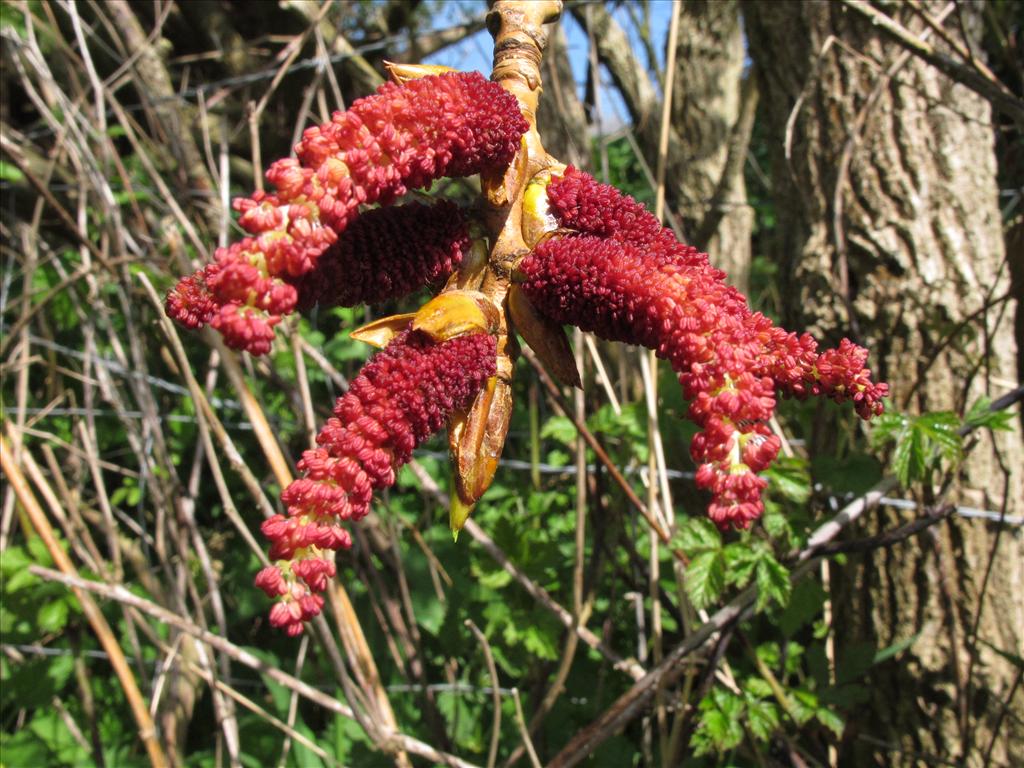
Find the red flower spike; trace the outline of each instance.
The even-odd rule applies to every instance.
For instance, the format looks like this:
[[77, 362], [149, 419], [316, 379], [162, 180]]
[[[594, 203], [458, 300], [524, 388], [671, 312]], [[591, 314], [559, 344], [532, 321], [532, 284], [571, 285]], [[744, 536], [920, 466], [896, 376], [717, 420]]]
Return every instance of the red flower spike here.
[[273, 163], [265, 176], [277, 191], [235, 200], [234, 206], [240, 213], [239, 224], [253, 235], [216, 252], [217, 277], [208, 273], [184, 279], [167, 299], [167, 312], [192, 329], [221, 316], [215, 326], [231, 335], [228, 343], [258, 355], [268, 350], [273, 325], [294, 308], [297, 294], [290, 284], [314, 269], [321, 254], [338, 241], [339, 234], [356, 218], [360, 205], [376, 203], [387, 205], [411, 189], [429, 186], [436, 178], [465, 176], [508, 165], [528, 127], [513, 96], [478, 73], [451, 73], [411, 80], [402, 85], [384, 84], [374, 95], [355, 101], [348, 111], [335, 113], [330, 123], [308, 129], [296, 149], [297, 158], [284, 158]]
[[[553, 178], [546, 190], [551, 211], [561, 227], [575, 230], [581, 234], [593, 235], [644, 248], [652, 248], [658, 251], [663, 259], [676, 261], [684, 266], [709, 267], [708, 256], [691, 246], [680, 243], [669, 229], [663, 227], [653, 215], [639, 202], [610, 185], [600, 183], [588, 174], [568, 165], [562, 177]], [[717, 269], [713, 273], [724, 279], [725, 275]]]
[[[626, 198], [627, 215], [613, 209], [600, 210], [578, 199], [569, 209], [558, 203], [562, 223], [572, 222], [613, 239], [589, 236], [550, 240], [540, 245], [518, 265], [525, 278], [522, 288], [539, 310], [558, 322], [573, 324], [607, 339], [649, 347], [671, 363], [690, 402], [688, 416], [704, 430], [694, 438], [690, 451], [698, 465], [697, 484], [713, 492], [708, 514], [721, 527], [745, 528], [764, 511], [760, 497], [766, 481], [756, 475], [773, 461], [781, 444], [765, 425], [775, 408], [775, 389], [797, 396], [825, 395], [839, 401], [854, 399], [859, 414], [865, 418], [880, 412], [887, 385], [871, 383], [869, 371], [863, 367], [867, 352], [846, 340], [838, 348], [817, 356], [815, 341], [775, 328], [765, 316], [750, 311], [742, 294], [722, 282], [722, 273], [672, 239], [651, 235], [651, 229], [635, 211], [636, 202]], [[641, 225], [630, 231], [628, 224], [638, 221]]]
[[446, 200], [431, 206], [416, 203], [390, 208], [381, 208], [364, 213], [349, 226], [339, 240], [320, 256], [314, 269], [296, 282], [299, 309], [307, 309], [316, 304], [323, 306], [352, 306], [364, 303], [372, 304], [403, 296], [421, 287], [447, 278], [460, 263], [470, 244], [468, 229], [459, 207]]
[[324, 601], [319, 596], [335, 573], [335, 565], [326, 552], [351, 547], [351, 538], [339, 522], [360, 519], [367, 514], [373, 491], [394, 484], [396, 469], [410, 460], [412, 450], [443, 426], [455, 411], [466, 408], [496, 368], [496, 340], [484, 332], [466, 335], [438, 344], [422, 333], [405, 331], [374, 357], [353, 381], [347, 394], [337, 400], [332, 417], [318, 435], [318, 448], [306, 451], [297, 466], [304, 476], [292, 482], [280, 496], [288, 508], [288, 515], [277, 515], [263, 522], [261, 530], [271, 542], [270, 556], [276, 563], [260, 571], [254, 583], [270, 597], [278, 600], [270, 613], [270, 623], [292, 635], [302, 632], [302, 624], [318, 614]]

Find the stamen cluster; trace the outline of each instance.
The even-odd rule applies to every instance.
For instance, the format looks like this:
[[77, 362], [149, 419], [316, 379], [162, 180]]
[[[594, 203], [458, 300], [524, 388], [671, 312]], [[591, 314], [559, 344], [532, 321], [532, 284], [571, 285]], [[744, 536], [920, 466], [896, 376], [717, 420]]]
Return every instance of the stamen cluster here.
[[426, 284], [433, 284], [449, 276], [459, 265], [470, 244], [468, 229], [459, 207], [446, 200], [430, 205], [415, 203], [372, 210], [363, 214], [348, 227], [338, 241], [320, 256], [314, 269], [294, 282], [298, 292], [298, 308], [303, 311], [317, 304], [323, 307], [371, 304], [402, 297]]
[[415, 447], [441, 428], [455, 411], [466, 408], [487, 379], [496, 373], [496, 340], [483, 332], [461, 336], [438, 344], [422, 333], [408, 330], [400, 334], [365, 366], [346, 394], [336, 402], [334, 413], [317, 437], [317, 448], [305, 452], [297, 467], [304, 475], [290, 484], [281, 495], [288, 514], [272, 516], [260, 528], [271, 541], [270, 558], [276, 562], [260, 571], [255, 584], [277, 601], [270, 613], [271, 623], [292, 635], [300, 634], [304, 623], [320, 613], [328, 580], [335, 575], [335, 565], [329, 551], [351, 547], [351, 535], [340, 525], [343, 521], [360, 519], [367, 514], [373, 491], [393, 485], [397, 468], [408, 462]]
[[357, 216], [361, 205], [379, 203], [386, 206], [409, 190], [429, 186], [436, 178], [464, 176], [507, 165], [519, 147], [520, 137], [529, 128], [514, 97], [479, 74], [453, 72], [407, 81], [404, 85], [384, 84], [374, 95], [355, 101], [347, 111], [334, 113], [331, 123], [308, 129], [295, 149], [296, 157], [273, 162], [265, 177], [277, 189], [271, 194], [260, 192], [233, 202], [240, 214], [239, 223], [251, 235], [216, 252], [214, 264], [182, 280], [167, 299], [167, 314], [193, 329], [208, 323], [223, 334], [227, 345], [259, 355], [269, 350], [275, 324], [295, 307], [299, 297], [292, 282], [313, 270], [319, 258]]
[[800, 336], [775, 327], [763, 314], [752, 312], [741, 293], [723, 282], [725, 274], [709, 265], [706, 255], [680, 243], [636, 201], [570, 167], [562, 178], [552, 181], [548, 188], [549, 203], [560, 226], [577, 230], [580, 235], [543, 242], [519, 264], [525, 292], [540, 311], [557, 321], [572, 324], [607, 339], [646, 346], [671, 363], [690, 402], [688, 416], [702, 428], [690, 447], [698, 466], [697, 484], [713, 493], [708, 515], [721, 527], [745, 528], [764, 511], [760, 495], [767, 482], [759, 475], [777, 456], [780, 442], [766, 424], [775, 408], [775, 389], [799, 398], [820, 394], [841, 402], [851, 399], [864, 419], [881, 412], [887, 386], [873, 383], [865, 366], [866, 351], [845, 339], [837, 349], [817, 354], [817, 343], [807, 334]]

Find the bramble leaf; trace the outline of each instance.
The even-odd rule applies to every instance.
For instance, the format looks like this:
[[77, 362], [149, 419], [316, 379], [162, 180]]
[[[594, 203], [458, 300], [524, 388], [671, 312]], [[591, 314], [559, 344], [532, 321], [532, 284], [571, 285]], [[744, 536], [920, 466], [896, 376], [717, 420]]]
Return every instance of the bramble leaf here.
[[726, 576], [725, 558], [721, 550], [705, 550], [692, 559], [686, 573], [685, 581], [687, 592], [695, 608], [699, 610], [713, 603], [721, 593], [725, 586]]
[[791, 590], [788, 570], [776, 560], [770, 551], [766, 548], [761, 551], [755, 570], [756, 582], [758, 587], [757, 610], [761, 610], [771, 602], [776, 602], [783, 606], [788, 602]]

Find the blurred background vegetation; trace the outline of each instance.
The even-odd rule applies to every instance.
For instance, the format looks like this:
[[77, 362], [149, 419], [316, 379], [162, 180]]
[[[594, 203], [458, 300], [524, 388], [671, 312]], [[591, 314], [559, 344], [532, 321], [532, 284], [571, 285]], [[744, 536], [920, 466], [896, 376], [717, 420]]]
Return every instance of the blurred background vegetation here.
[[[847, 408], [783, 402], [776, 427], [786, 439], [785, 455], [771, 472], [766, 517], [750, 532], [722, 535], [702, 517], [706, 500], [693, 488], [686, 407], [670, 369], [647, 370], [640, 352], [575, 335], [585, 392], [559, 391], [520, 359], [511, 435], [495, 482], [457, 545], [448, 533], [446, 440], [429, 442], [354, 532], [354, 549], [341, 554], [329, 620], [303, 639], [284, 638], [266, 624], [267, 599], [251, 584], [263, 549], [257, 531], [297, 459], [369, 353], [346, 332], [375, 317], [415, 309], [427, 293], [374, 308], [335, 309], [291, 319], [269, 357], [236, 355], [213, 334], [176, 333], [156, 298], [237, 235], [229, 199], [261, 185], [260, 168], [289, 152], [302, 130], [381, 84], [384, 59], [489, 70], [485, 3], [406, 0], [359, 2], [179, 0], [2, 2], [0, 339], [4, 468], [0, 529], [1, 765], [249, 765], [574, 764], [571, 736], [590, 732], [601, 745], [585, 764], [605, 766], [1011, 765], [1024, 751], [1023, 458], [1019, 410], [1022, 339], [1022, 5], [1014, 2], [568, 2], [545, 59], [540, 125], [547, 149], [653, 206], [667, 60], [675, 59], [665, 189], [667, 223], [726, 270], [759, 311], [832, 342], [846, 335], [872, 350], [871, 367], [894, 387], [890, 413], [869, 435]], [[106, 586], [94, 599], [110, 632], [105, 645], [86, 604], [53, 576], [55, 547], [81, 577]], [[674, 521], [670, 543], [659, 542], [638, 512], [654, 447], [659, 514]], [[659, 693], [614, 728], [600, 720], [653, 669]], [[807, 547], [814, 530], [874, 487], [854, 524], [832, 531], [826, 552]], [[471, 205], [480, 185], [473, 179], [437, 183], [430, 192]], [[141, 715], [117, 670], [118, 655], [142, 696]], [[888, 34], [872, 15], [887, 14], [899, 29]], [[721, 608], [752, 606], [739, 623]], [[674, 22], [679, 40], [672, 58], [665, 43]], [[709, 616], [718, 631], [693, 643]]]

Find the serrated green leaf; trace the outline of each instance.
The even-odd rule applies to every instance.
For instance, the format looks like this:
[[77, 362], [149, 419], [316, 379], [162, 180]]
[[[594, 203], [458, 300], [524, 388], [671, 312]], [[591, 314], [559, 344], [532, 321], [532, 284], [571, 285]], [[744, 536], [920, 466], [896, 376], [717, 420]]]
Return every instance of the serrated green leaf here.
[[719, 550], [722, 545], [721, 534], [715, 525], [705, 517], [692, 517], [684, 520], [673, 538], [675, 546], [679, 547], [689, 556], [694, 556], [706, 550]]
[[553, 416], [547, 420], [541, 429], [541, 437], [553, 439], [567, 446], [573, 445], [577, 436], [577, 431], [572, 421], [566, 417], [562, 416]]
[[891, 411], [887, 411], [874, 419], [871, 434], [871, 442], [873, 447], [878, 448], [890, 442], [898, 441], [909, 426], [909, 418], [903, 414]]
[[962, 439], [957, 431], [960, 425], [958, 418], [951, 412], [936, 412], [924, 414], [915, 420], [914, 427], [922, 433], [922, 446], [927, 446], [929, 442], [933, 444], [932, 450], [937, 452], [949, 461], [958, 461], [962, 452]]
[[788, 542], [792, 534], [791, 527], [788, 516], [782, 512], [778, 504], [773, 503], [770, 499], [765, 502], [765, 512], [762, 518], [762, 526], [769, 536], [774, 541], [782, 539]]
[[990, 398], [983, 396], [972, 404], [964, 418], [964, 425], [974, 428], [987, 428], [999, 431], [1008, 431], [1012, 429], [1011, 423], [1016, 415], [1011, 411], [1005, 410], [992, 411]]
[[62, 599], [52, 599], [48, 602], [43, 604], [37, 611], [37, 624], [39, 628], [45, 632], [58, 632], [65, 626], [68, 614], [68, 605], [66, 601]]
[[757, 548], [751, 546], [750, 541], [741, 541], [728, 544], [723, 549], [726, 565], [726, 579], [729, 584], [742, 588], [749, 582], [753, 575], [756, 566], [761, 556]]
[[774, 695], [771, 687], [762, 677], [750, 677], [744, 685], [744, 689], [749, 696], [759, 699], [771, 698]]
[[747, 723], [752, 733], [761, 741], [768, 741], [779, 725], [779, 711], [775, 704], [771, 702], [748, 697], [746, 701]]
[[799, 504], [806, 503], [810, 496], [811, 490], [811, 478], [807, 460], [799, 457], [782, 457], [761, 474], [769, 481], [769, 490], [774, 490], [786, 498]]
[[819, 709], [818, 698], [814, 693], [801, 689], [792, 689], [789, 694], [790, 713], [799, 725], [803, 725], [816, 715]]
[[788, 570], [774, 558], [774, 556], [765, 549], [763, 553], [758, 559], [755, 571], [758, 592], [756, 610], [761, 610], [771, 602], [775, 602], [783, 606], [788, 602], [791, 590], [791, 584]]
[[743, 740], [744, 701], [727, 690], [715, 689], [701, 701], [699, 708], [700, 712], [700, 719], [691, 742], [697, 756], [714, 752], [724, 752], [737, 746]]
[[725, 559], [721, 550], [706, 550], [692, 558], [685, 575], [685, 583], [687, 592], [694, 606], [698, 610], [705, 608], [711, 604], [718, 598], [725, 586]]

